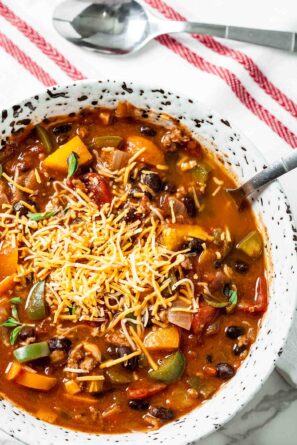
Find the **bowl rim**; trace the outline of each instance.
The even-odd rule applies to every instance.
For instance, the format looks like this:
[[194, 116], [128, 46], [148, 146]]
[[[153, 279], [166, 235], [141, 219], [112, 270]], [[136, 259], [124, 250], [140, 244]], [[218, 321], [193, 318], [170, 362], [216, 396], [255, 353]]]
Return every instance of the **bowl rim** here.
[[[84, 86], [91, 87], [97, 85], [98, 81], [102, 85], [110, 85], [115, 84], [119, 86], [123, 83], [127, 86], [131, 86], [147, 90], [152, 87], [156, 90], [164, 90], [164, 87], [158, 84], [147, 82], [130, 81], [102, 79], [86, 79], [74, 82], [63, 85], [57, 85], [45, 88], [47, 92], [49, 91], [54, 94], [66, 88], [79, 88]], [[275, 362], [278, 354], [275, 352], [271, 355], [270, 366], [263, 379], [259, 379], [253, 390], [244, 394], [244, 402], [230, 413], [221, 416], [220, 421], [220, 426], [230, 420], [244, 408], [247, 404], [261, 388], [272, 372], [275, 367]], [[249, 156], [253, 159], [263, 163], [267, 163], [267, 160], [253, 142], [228, 118], [228, 125], [224, 124], [237, 132], [250, 150]], [[74, 433], [80, 437], [92, 436], [97, 438], [99, 443], [101, 437], [111, 437], [115, 440], [109, 440], [110, 444], [117, 443], [122, 433], [112, 435], [91, 433], [78, 431], [50, 424], [40, 421], [47, 428], [51, 427], [69, 431], [69, 434]], [[279, 342], [281, 352], [292, 327], [292, 317], [297, 305], [297, 283], [291, 291], [295, 294], [294, 299], [287, 314], [291, 319], [282, 333], [283, 337]], [[281, 193], [285, 204], [288, 209], [288, 213], [291, 217], [290, 221], [291, 231], [294, 236], [297, 232], [296, 223], [290, 209], [290, 204], [286, 195], [279, 181], [276, 181], [269, 186], [270, 190], [274, 190]], [[198, 432], [191, 437], [191, 432], [187, 430], [188, 438], [187, 440], [176, 438], [175, 445], [185, 445], [193, 441], [197, 440]], [[46, 93], [44, 88], [41, 93], [24, 99], [18, 102], [18, 105], [23, 105], [27, 102], [38, 96], [43, 102]], [[224, 120], [221, 114], [215, 111], [208, 106], [199, 101], [199, 106], [206, 110], [222, 121]], [[137, 432], [126, 433], [133, 441], [136, 436], [140, 438], [145, 436], [150, 433], [135, 431]], [[174, 94], [178, 94], [182, 98], [188, 99], [189, 95], [185, 94], [178, 88], [173, 88]], [[214, 426], [206, 433], [198, 437], [199, 440], [206, 437], [218, 429]], [[4, 432], [12, 437], [22, 441], [21, 434], [11, 434], [3, 429]], [[20, 409], [24, 415], [36, 419], [36, 417], [21, 408]], [[186, 418], [192, 413], [199, 409], [200, 405], [189, 413], [182, 416], [182, 419]], [[230, 169], [229, 174], [233, 175], [237, 181], [239, 177]], [[16, 406], [13, 401], [7, 400], [11, 408]], [[297, 244], [295, 240], [295, 261], [297, 258]], [[13, 110], [14, 104], [7, 106], [7, 110]], [[163, 427], [159, 431], [171, 426], [171, 422]], [[261, 217], [254, 212], [258, 222]], [[219, 393], [225, 385], [221, 385]], [[294, 240], [290, 243], [294, 246]], [[192, 99], [195, 101], [195, 94]], [[90, 106], [85, 106], [82, 108], [87, 108]], [[119, 442], [123, 444], [129, 442]], [[196, 134], [199, 135], [199, 129]], [[96, 106], [100, 106], [99, 102]], [[212, 141], [208, 142], [212, 145]], [[240, 367], [244, 367], [242, 363]], [[266, 316], [267, 312], [263, 315]]]

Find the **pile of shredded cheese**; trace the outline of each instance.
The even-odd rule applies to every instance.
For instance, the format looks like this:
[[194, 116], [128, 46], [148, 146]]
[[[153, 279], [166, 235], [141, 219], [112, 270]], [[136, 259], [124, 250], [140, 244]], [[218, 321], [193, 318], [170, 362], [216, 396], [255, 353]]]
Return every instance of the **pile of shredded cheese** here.
[[[26, 217], [13, 214], [11, 207], [7, 206], [6, 212], [0, 214], [0, 226], [2, 230], [0, 240], [2, 244], [9, 238], [10, 242], [18, 248], [19, 262], [16, 279], [21, 284], [25, 284], [26, 277], [33, 275], [34, 282], [46, 280], [46, 299], [53, 316], [53, 322], [59, 324], [65, 320], [75, 321], [98, 321], [102, 334], [111, 330], [120, 322], [124, 334], [129, 338], [126, 323], [128, 319], [137, 326], [137, 333], [141, 334], [144, 320], [150, 312], [154, 324], [163, 326], [159, 316], [161, 310], [169, 308], [178, 297], [188, 303], [189, 311], [193, 303], [194, 293], [191, 284], [183, 277], [181, 265], [185, 258], [183, 252], [170, 251], [160, 243], [162, 224], [157, 215], [151, 216], [144, 221], [137, 219], [133, 222], [126, 222], [125, 217], [129, 209], [123, 209], [123, 203], [127, 197], [125, 190], [129, 173], [136, 166], [132, 158], [128, 166], [115, 177], [114, 197], [111, 203], [98, 208], [82, 190], [69, 188], [65, 182], [55, 182], [55, 191], [46, 211], [52, 208], [59, 210], [57, 214], [47, 219], [36, 222]], [[164, 298], [163, 292], [172, 285], [170, 275], [174, 271], [178, 271], [181, 281], [175, 284], [174, 290], [168, 298]], [[105, 177], [111, 172], [105, 171]]]

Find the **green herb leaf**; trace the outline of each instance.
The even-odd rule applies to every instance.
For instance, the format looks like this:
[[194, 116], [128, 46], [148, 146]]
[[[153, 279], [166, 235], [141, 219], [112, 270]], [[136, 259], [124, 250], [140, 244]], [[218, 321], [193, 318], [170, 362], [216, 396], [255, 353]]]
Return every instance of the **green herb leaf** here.
[[2, 164], [0, 164], [0, 178], [2, 176], [3, 170]]
[[45, 219], [49, 219], [51, 217], [56, 215], [59, 211], [60, 210], [54, 210], [52, 211], [51, 211], [43, 213], [28, 213], [27, 216], [28, 218], [37, 222]]
[[20, 326], [18, 326], [14, 328], [10, 335], [10, 344], [13, 345], [15, 344], [19, 334], [23, 327], [22, 325]]
[[77, 170], [78, 168], [78, 161], [79, 157], [76, 152], [71, 152], [67, 160], [68, 166], [68, 178], [72, 177]]
[[10, 299], [10, 302], [13, 304], [18, 305], [16, 304], [20, 304], [22, 303], [22, 299], [19, 297], [14, 297]]
[[74, 315], [76, 311], [76, 306], [74, 304], [70, 307], [69, 308], [69, 313], [70, 315]]
[[237, 292], [236, 290], [231, 290], [230, 295], [230, 296], [229, 300], [232, 305], [236, 305], [237, 303]]
[[131, 313], [126, 314], [125, 318], [133, 320], [136, 320], [136, 317], [134, 313], [133, 312], [129, 312]]
[[5, 322], [1, 324], [1, 326], [8, 327], [8, 328], [15, 327], [20, 325], [20, 322], [17, 320], [11, 317], [9, 318], [5, 321]]
[[18, 312], [15, 306], [13, 306], [11, 310], [12, 316], [14, 319], [19, 320]]

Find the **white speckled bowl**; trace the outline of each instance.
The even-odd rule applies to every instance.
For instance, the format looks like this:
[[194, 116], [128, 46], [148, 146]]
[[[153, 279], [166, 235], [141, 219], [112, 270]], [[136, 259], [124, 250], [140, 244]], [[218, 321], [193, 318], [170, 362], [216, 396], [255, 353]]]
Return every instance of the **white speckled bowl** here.
[[[270, 301], [258, 338], [252, 347], [249, 355], [234, 377], [224, 385], [214, 397], [187, 415], [153, 432], [116, 435], [93, 435], [75, 432], [44, 423], [16, 408], [8, 401], [3, 400], [0, 404], [1, 428], [9, 434], [30, 445], [63, 445], [67, 443], [74, 445], [86, 444], [95, 445], [135, 444], [147, 445], [156, 443], [178, 445], [189, 443], [202, 437], [217, 429], [239, 411], [256, 393], [272, 371], [277, 358], [280, 354], [290, 327], [293, 313], [296, 303], [297, 286], [296, 273], [296, 230], [292, 222], [292, 217], [286, 196], [277, 182], [268, 187], [254, 203], [254, 209], [259, 218], [259, 224], [266, 228], [266, 254], [269, 259]], [[74, 112], [88, 106], [104, 105], [114, 107], [119, 100], [127, 100], [144, 109], [167, 113], [179, 119], [212, 151], [219, 152], [227, 168], [241, 181], [248, 178], [264, 166], [265, 161], [262, 156], [251, 143], [225, 120], [205, 107], [194, 96], [190, 99], [159, 88], [152, 89], [141, 85], [111, 81], [85, 81], [70, 86], [54, 87], [39, 95], [26, 100], [2, 112], [1, 127], [3, 140], [13, 132], [32, 121], [36, 123], [49, 116]]]

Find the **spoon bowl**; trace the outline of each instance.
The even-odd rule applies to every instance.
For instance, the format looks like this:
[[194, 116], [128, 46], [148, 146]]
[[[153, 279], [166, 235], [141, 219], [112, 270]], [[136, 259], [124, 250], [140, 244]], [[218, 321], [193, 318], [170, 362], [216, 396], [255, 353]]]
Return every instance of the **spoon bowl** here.
[[157, 36], [169, 33], [192, 33], [209, 35], [252, 43], [281, 49], [293, 52], [297, 52], [297, 34], [292, 32], [265, 30], [222, 25], [163, 20], [153, 15], [147, 7], [135, 0], [66, 0], [58, 5], [54, 13], [53, 22], [58, 32], [69, 41], [77, 45], [92, 49], [104, 54], [112, 54], [121, 55], [136, 52]]
[[80, 0], [66, 0], [58, 5], [54, 14], [54, 24], [58, 32], [68, 40], [75, 44], [93, 49], [106, 54], [127, 54], [138, 50], [142, 47], [152, 38], [154, 22], [151, 17], [148, 17], [148, 13], [140, 4], [133, 0], [128, 0], [119, 2], [113, 0], [96, 2]]

